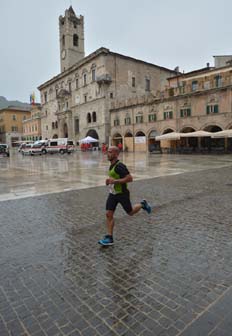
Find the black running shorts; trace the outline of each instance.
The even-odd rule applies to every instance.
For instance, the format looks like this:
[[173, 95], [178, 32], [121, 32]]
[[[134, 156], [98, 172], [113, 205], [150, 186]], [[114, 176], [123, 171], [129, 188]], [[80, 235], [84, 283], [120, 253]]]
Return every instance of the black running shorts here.
[[132, 205], [130, 199], [130, 194], [129, 190], [123, 193], [115, 194], [108, 193], [110, 194], [109, 195], [106, 202], [106, 210], [116, 211], [115, 210], [117, 206], [119, 202], [127, 214], [130, 213], [132, 210]]

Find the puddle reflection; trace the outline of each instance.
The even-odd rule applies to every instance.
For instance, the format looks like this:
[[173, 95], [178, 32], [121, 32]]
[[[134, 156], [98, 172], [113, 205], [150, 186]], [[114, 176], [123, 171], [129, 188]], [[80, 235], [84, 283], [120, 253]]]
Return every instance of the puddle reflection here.
[[[82, 189], [97, 186], [103, 186], [108, 170], [109, 164], [107, 156], [98, 151], [90, 152], [76, 152], [71, 155], [48, 155], [31, 157], [27, 156], [23, 156], [15, 150], [9, 158], [1, 158], [0, 163], [0, 182], [1, 186], [0, 195], [0, 200], [11, 199], [45, 194], [70, 190]], [[120, 159], [127, 165], [135, 180], [145, 179], [163, 176], [203, 170], [213, 168], [218, 168], [232, 165], [232, 156], [228, 155], [213, 156], [175, 155], [166, 155], [139, 153], [121, 153]], [[22, 187], [22, 192], [19, 191]]]

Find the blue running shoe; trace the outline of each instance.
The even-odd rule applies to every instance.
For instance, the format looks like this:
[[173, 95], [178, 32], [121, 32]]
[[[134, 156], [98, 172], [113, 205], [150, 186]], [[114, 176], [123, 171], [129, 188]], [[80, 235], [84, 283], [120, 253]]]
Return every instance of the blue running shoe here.
[[114, 244], [113, 239], [113, 237], [109, 235], [106, 235], [104, 238], [98, 241], [99, 244], [105, 246], [110, 246]]
[[142, 209], [144, 210], [149, 214], [150, 214], [152, 209], [151, 208], [151, 207], [148, 202], [144, 199], [144, 200], [141, 201]]

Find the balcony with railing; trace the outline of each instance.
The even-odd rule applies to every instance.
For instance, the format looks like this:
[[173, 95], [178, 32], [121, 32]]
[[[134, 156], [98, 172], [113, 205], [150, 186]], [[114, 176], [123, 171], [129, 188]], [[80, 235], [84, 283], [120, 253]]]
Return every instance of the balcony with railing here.
[[112, 81], [112, 79], [110, 75], [108, 74], [104, 74], [100, 76], [99, 75], [96, 79], [96, 81], [99, 85], [106, 84], [110, 84]]

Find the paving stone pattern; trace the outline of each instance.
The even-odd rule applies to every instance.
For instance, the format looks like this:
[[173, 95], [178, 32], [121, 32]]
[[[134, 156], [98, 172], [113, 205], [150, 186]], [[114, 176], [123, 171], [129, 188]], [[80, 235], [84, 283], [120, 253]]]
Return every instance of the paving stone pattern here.
[[105, 201], [108, 192], [105, 187], [100, 187], [9, 201], [0, 202], [0, 242], [1, 246], [0, 263], [0, 336], [74, 336], [109, 335], [173, 336], [177, 335], [186, 336], [208, 335], [213, 336], [232, 335], [232, 212], [231, 201], [232, 197], [231, 168], [223, 168], [134, 182], [130, 186], [133, 201], [137, 202], [144, 197], [156, 206], [150, 216], [142, 211], [134, 217], [129, 217], [119, 207], [116, 213], [115, 238], [115, 246], [107, 248], [100, 247], [96, 242], [105, 234]]

